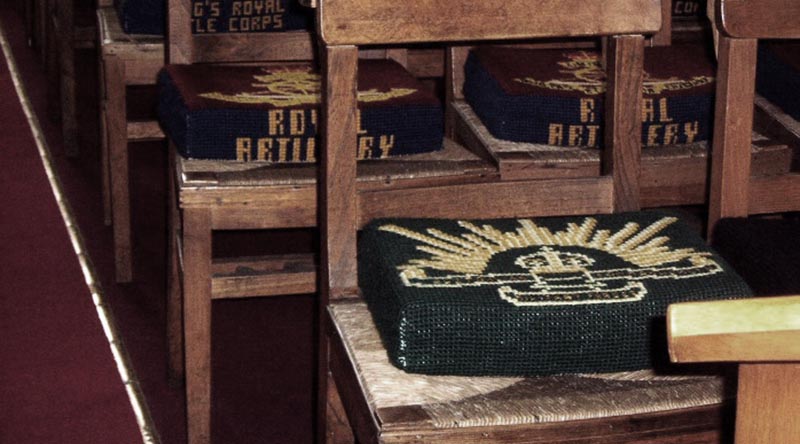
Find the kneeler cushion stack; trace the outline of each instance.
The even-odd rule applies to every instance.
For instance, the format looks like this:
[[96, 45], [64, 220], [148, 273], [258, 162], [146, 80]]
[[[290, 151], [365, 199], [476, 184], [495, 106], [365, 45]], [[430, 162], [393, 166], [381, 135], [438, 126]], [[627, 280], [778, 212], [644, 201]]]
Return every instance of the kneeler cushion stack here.
[[[192, 31], [195, 34], [286, 31], [291, 30], [310, 29], [313, 24], [313, 14], [309, 9], [301, 7], [295, 0], [192, 0]], [[166, 27], [166, 0], [116, 0], [115, 3], [123, 30], [129, 34], [141, 34], [164, 35]]]
[[752, 293], [742, 279], [691, 230], [673, 215], [655, 211], [592, 216], [468, 221], [423, 219], [377, 220], [366, 227], [359, 242], [360, 286], [392, 364], [409, 372], [442, 375], [487, 376], [528, 376], [586, 372], [601, 373], [645, 369], [666, 361], [663, 319], [668, 305], [675, 302], [746, 297]]
[[[599, 51], [588, 49], [541, 49], [498, 47], [481, 47], [471, 52], [465, 67], [464, 96], [483, 123], [496, 138], [518, 142], [568, 147], [597, 148], [603, 144], [603, 98], [606, 86], [604, 71], [601, 67]], [[692, 143], [707, 140], [711, 134], [713, 105], [715, 64], [709, 49], [699, 45], [674, 45], [645, 49], [644, 70], [645, 70], [642, 115], [642, 143], [644, 147]]]
[[[159, 75], [160, 94], [159, 113], [161, 121], [183, 157], [187, 158], [275, 162], [314, 162], [318, 152], [319, 112], [321, 77], [309, 62], [263, 66], [169, 65]], [[390, 60], [361, 60], [359, 64], [358, 93], [359, 107], [359, 130], [357, 156], [362, 159], [406, 155], [440, 150], [443, 140], [443, 113], [440, 101], [399, 64]]]

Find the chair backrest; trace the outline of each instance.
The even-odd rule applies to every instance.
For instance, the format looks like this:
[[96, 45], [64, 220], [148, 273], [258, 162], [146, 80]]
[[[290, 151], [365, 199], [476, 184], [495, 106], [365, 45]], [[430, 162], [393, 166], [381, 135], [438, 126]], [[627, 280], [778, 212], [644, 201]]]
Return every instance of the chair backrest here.
[[713, 234], [714, 227], [719, 219], [725, 217], [742, 217], [752, 214], [776, 213], [800, 209], [800, 174], [792, 173], [778, 176], [750, 177], [750, 145], [755, 95], [755, 79], [758, 39], [800, 39], [800, 3], [794, 0], [715, 0], [709, 14], [713, 19], [719, 32], [717, 89], [709, 204], [709, 235]]
[[[196, 2], [189, 0], [168, 0], [167, 58], [169, 63], [180, 63], [184, 64], [204, 62], [239, 63], [262, 61], [290, 61], [311, 59], [314, 53], [314, 40], [311, 32], [301, 30], [278, 32], [211, 32], [205, 27], [202, 31], [193, 29], [193, 7]], [[212, 3], [219, 7], [223, 1], [204, 2]]]
[[[598, 197], [580, 186], [590, 184], [591, 180], [516, 182], [438, 188], [434, 190], [399, 190], [395, 195], [401, 199], [377, 216], [416, 214], [421, 217], [509, 217], [537, 214], [596, 213], [626, 207], [626, 202], [638, 201], [638, 196], [625, 195], [628, 190], [637, 190], [640, 131], [639, 121], [641, 101], [643, 34], [652, 34], [661, 27], [661, 3], [657, 0], [504, 0], [445, 2], [422, 1], [406, 3], [401, 7], [391, 0], [343, 0], [330, 3], [320, 0], [317, 4], [317, 24], [323, 45], [323, 145], [320, 178], [320, 200], [322, 248], [323, 301], [357, 294], [356, 263], [356, 232], [365, 219], [359, 213], [365, 211], [368, 201], [360, 198], [356, 188], [356, 159], [351, 152], [357, 141], [356, 96], [357, 45], [400, 44], [422, 42], [470, 42], [474, 41], [621, 35], [610, 39], [608, 63], [609, 79], [608, 106], [616, 112], [606, 123], [614, 130], [605, 132], [611, 138], [608, 163], [614, 179], [604, 183], [614, 193], [609, 207], [597, 208]], [[549, 193], [552, 200], [546, 209], [534, 208], [532, 202]], [[564, 200], [585, 198], [583, 206], [565, 206]]]

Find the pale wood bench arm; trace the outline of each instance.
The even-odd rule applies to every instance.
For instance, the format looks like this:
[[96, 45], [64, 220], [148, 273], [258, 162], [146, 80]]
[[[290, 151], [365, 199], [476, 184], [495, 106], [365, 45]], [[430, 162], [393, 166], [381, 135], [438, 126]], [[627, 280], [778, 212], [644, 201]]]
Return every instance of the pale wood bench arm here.
[[667, 318], [670, 354], [672, 361], [682, 363], [724, 361], [749, 362], [777, 362], [800, 361], [800, 296], [779, 297], [673, 304], [669, 308]]

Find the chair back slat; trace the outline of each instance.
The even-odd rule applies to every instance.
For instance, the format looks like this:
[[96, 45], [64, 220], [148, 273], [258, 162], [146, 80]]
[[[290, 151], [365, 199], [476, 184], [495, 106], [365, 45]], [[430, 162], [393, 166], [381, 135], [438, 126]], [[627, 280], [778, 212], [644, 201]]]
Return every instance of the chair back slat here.
[[314, 37], [310, 32], [301, 30], [293, 31], [259, 32], [232, 32], [194, 33], [192, 27], [193, 20], [191, 0], [169, 0], [167, 37], [168, 41], [168, 63], [190, 64], [195, 63], [243, 63], [261, 61], [295, 61], [312, 59], [314, 52]]
[[550, 37], [587, 36], [633, 34], [653, 34], [662, 27], [660, 0], [483, 0], [479, 2], [445, 2], [434, 0], [424, 0], [400, 3], [394, 0], [338, 0], [331, 2], [320, 0], [318, 7], [318, 23], [321, 38], [328, 45], [355, 45], [466, 41], [471, 40], [501, 40]]

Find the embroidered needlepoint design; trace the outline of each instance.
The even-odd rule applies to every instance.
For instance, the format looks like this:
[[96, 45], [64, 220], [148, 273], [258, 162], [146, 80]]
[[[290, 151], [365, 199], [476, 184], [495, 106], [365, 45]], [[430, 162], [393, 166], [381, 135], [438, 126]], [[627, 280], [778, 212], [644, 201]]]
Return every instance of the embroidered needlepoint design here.
[[[412, 259], [397, 268], [402, 282], [406, 287], [435, 288], [494, 287], [500, 298], [518, 306], [607, 304], [642, 300], [648, 293], [643, 281], [668, 279], [681, 280], [721, 273], [724, 269], [705, 252], [699, 252], [692, 248], [670, 248], [668, 237], [658, 235], [677, 218], [664, 217], [645, 227], [632, 221], [616, 232], [597, 228], [597, 219], [588, 217], [581, 224], [571, 223], [562, 231], [553, 231], [528, 219], [518, 220], [517, 231], [503, 232], [490, 225], [479, 226], [462, 220], [458, 224], [467, 231], [458, 236], [432, 228], [427, 229], [425, 234], [395, 225], [381, 225], [380, 230], [395, 233], [418, 242], [417, 251], [427, 253], [430, 257]], [[517, 269], [500, 272], [488, 271], [490, 263], [498, 254], [520, 250], [519, 256], [509, 259]], [[598, 253], [617, 256], [631, 266], [610, 268], [595, 265], [602, 260]]]
[[[566, 60], [556, 63], [564, 69], [558, 71], [565, 76], [559, 79], [542, 80], [534, 77], [515, 78], [514, 81], [520, 83], [557, 91], [576, 91], [589, 95], [598, 95], [606, 92], [605, 74], [600, 63], [598, 54], [585, 51], [568, 52], [563, 55]], [[688, 79], [681, 79], [676, 77], [658, 78], [645, 71], [644, 76], [643, 91], [645, 95], [658, 95], [666, 91], [674, 91], [687, 90], [714, 82], [714, 77], [701, 75], [692, 77]]]
[[[200, 94], [200, 97], [234, 103], [245, 104], [268, 104], [279, 107], [287, 107], [305, 105], [313, 105], [321, 103], [321, 76], [309, 70], [287, 70], [270, 72], [266, 69], [263, 74], [259, 74], [252, 76], [257, 82], [252, 84], [253, 88], [260, 90], [255, 92], [242, 92], [235, 94], [227, 94], [219, 92], [209, 92]], [[358, 102], [370, 103], [386, 101], [416, 93], [418, 89], [406, 88], [392, 88], [387, 91], [379, 91], [375, 88], [364, 91], [358, 91]]]

